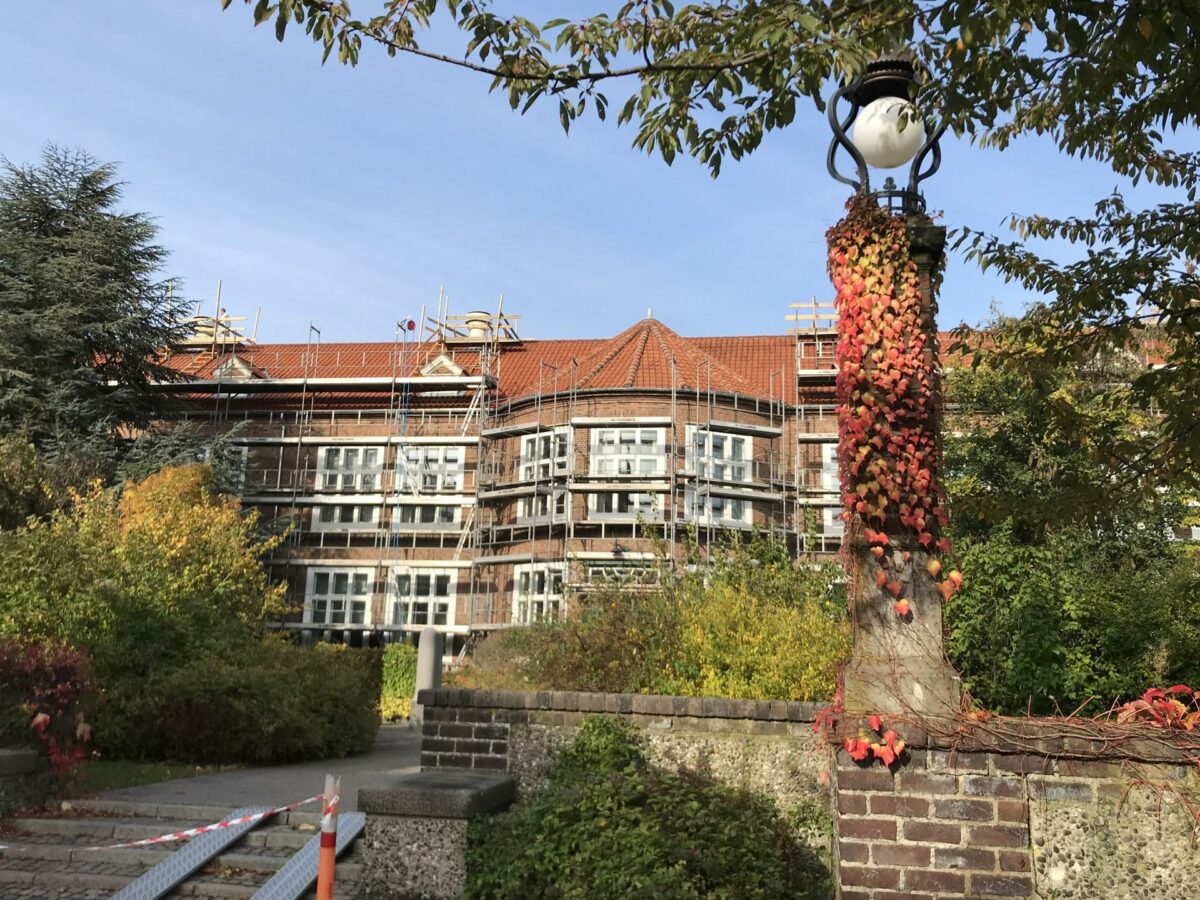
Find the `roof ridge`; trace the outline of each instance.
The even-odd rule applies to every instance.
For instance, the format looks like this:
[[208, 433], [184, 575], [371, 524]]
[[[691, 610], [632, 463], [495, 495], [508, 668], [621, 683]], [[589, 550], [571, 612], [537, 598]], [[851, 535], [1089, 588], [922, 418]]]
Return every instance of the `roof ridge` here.
[[635, 350], [634, 357], [631, 361], [626, 379], [623, 386], [627, 388], [632, 387], [636, 379], [636, 376], [642, 360], [649, 337], [649, 329], [643, 328], [641, 331], [641, 337]]

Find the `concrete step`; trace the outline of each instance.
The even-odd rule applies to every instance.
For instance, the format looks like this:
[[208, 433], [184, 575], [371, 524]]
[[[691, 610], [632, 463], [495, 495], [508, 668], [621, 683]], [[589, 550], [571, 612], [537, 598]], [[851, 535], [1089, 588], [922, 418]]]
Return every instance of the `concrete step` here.
[[[213, 805], [165, 804], [95, 798], [68, 801], [63, 812], [68, 815], [78, 812], [103, 817], [130, 817], [144, 819], [185, 819], [199, 823], [214, 822], [219, 820], [230, 811], [230, 807]], [[274, 817], [270, 820], [276, 824], [299, 825], [319, 825], [321, 816], [314, 802], [309, 809], [288, 811]]]
[[[65, 818], [41, 817], [19, 817], [5, 820], [6, 827], [24, 834], [19, 843], [59, 843], [83, 847], [139, 840], [198, 826], [207, 822], [193, 820], [101, 817], [80, 816]], [[278, 850], [298, 850], [318, 832], [316, 825], [307, 824], [297, 825], [276, 824], [274, 820], [268, 820], [250, 831], [241, 839], [240, 846]]]
[[[0, 897], [15, 896], [86, 900], [107, 897], [170, 855], [180, 842], [156, 846], [92, 851], [89, 847], [142, 839], [218, 821], [230, 812], [222, 807], [132, 803], [123, 801], [75, 801], [58, 815], [29, 815], [0, 822]], [[287, 816], [276, 817], [252, 829], [173, 892], [178, 897], [248, 898], [316, 834], [317, 814], [300, 814], [292, 824], [286, 824]], [[339, 858], [337, 870], [338, 896], [352, 897], [362, 872], [357, 850], [353, 844]]]

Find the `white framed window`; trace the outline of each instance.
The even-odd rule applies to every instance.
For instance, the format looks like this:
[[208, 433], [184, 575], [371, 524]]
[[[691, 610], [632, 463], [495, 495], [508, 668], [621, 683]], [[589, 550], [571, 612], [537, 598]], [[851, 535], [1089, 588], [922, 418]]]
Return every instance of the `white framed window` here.
[[596, 585], [654, 586], [659, 584], [661, 570], [656, 566], [649, 563], [612, 560], [590, 561], [586, 563], [585, 576], [587, 584]]
[[563, 489], [556, 489], [550, 492], [540, 492], [534, 495], [520, 498], [517, 513], [517, 522], [538, 521], [545, 521], [556, 522], [565, 521], [567, 513], [567, 491]]
[[403, 503], [393, 507], [392, 524], [393, 530], [401, 531], [416, 530], [451, 530], [461, 522], [461, 507], [455, 505], [439, 504], [407, 504]]
[[344, 624], [370, 624], [370, 605], [372, 597], [371, 570], [350, 568], [309, 568], [307, 576], [305, 611], [305, 621], [317, 624], [339, 625]]
[[565, 565], [560, 563], [541, 563], [519, 564], [514, 567], [513, 620], [514, 624], [530, 624], [544, 620], [557, 618], [563, 611], [563, 589]]
[[383, 456], [383, 447], [321, 447], [318, 453], [319, 468], [317, 485], [319, 489], [330, 491], [358, 491], [371, 492], [379, 490]]
[[418, 626], [444, 626], [452, 624], [457, 578], [457, 569], [403, 567], [393, 569], [390, 588], [392, 597], [392, 624]]
[[727, 527], [746, 527], [752, 524], [752, 516], [753, 506], [750, 500], [738, 497], [728, 497], [687, 489], [685, 493], [685, 512], [687, 518], [700, 524]]
[[602, 492], [589, 494], [588, 499], [589, 519], [609, 519], [632, 520], [639, 518], [650, 520], [660, 520], [663, 513], [659, 496], [655, 493], [639, 492]]
[[[836, 443], [822, 443], [821, 448], [821, 487], [823, 492], [832, 492], [834, 496], [840, 497], [839, 475]], [[840, 506], [822, 509], [822, 531], [826, 536], [840, 537], [844, 536], [845, 524]]]
[[752, 439], [745, 436], [712, 431], [688, 425], [687, 436], [685, 467], [701, 478], [730, 482], [747, 482], [751, 480], [753, 453]]
[[601, 476], [617, 476], [650, 477], [664, 475], [665, 469], [664, 428], [604, 428], [592, 429], [590, 474]]
[[377, 505], [321, 503], [313, 507], [312, 518], [312, 529], [317, 530], [369, 530], [377, 527], [379, 509]]
[[570, 470], [571, 450], [571, 429], [563, 426], [551, 430], [523, 436], [521, 440], [520, 467], [520, 476], [522, 480], [548, 480], [553, 474], [564, 474]]
[[412, 492], [458, 491], [462, 490], [465, 453], [463, 448], [455, 446], [423, 445], [409, 445], [401, 448], [397, 460], [399, 481], [402, 490]]

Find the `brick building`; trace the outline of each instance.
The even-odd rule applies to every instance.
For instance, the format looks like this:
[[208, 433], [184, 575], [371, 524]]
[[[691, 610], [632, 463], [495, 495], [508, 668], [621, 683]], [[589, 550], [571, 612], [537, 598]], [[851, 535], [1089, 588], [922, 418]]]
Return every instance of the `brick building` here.
[[162, 388], [176, 394], [178, 417], [218, 431], [230, 430], [243, 455], [242, 499], [269, 519], [291, 519], [294, 530], [271, 561], [274, 576], [288, 581], [290, 601], [304, 611], [285, 626], [358, 642], [433, 625], [446, 631], [456, 651], [471, 633], [557, 614], [573, 596], [615, 579], [636, 585], [655, 578], [655, 548], [674, 556], [686, 529], [695, 534], [702, 553], [724, 531], [768, 530], [782, 536], [795, 552], [834, 553], [840, 541], [835, 452], [834, 351], [831, 311], [814, 308], [795, 335], [684, 338], [650, 315], [609, 340], [522, 340], [509, 317], [480, 313], [430, 320], [419, 334], [402, 327], [391, 342], [343, 344], [256, 344], [213, 322], [170, 362], [183, 379]]

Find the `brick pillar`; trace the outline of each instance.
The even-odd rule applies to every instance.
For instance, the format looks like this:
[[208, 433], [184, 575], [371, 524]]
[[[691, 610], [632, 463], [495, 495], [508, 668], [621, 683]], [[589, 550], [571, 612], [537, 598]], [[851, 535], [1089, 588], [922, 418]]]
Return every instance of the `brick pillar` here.
[[[895, 598], [877, 585], [875, 575], [881, 569], [859, 531], [848, 528], [847, 543], [851, 607], [854, 614], [854, 644], [851, 658], [844, 671], [844, 705], [847, 712], [883, 713], [950, 714], [959, 711], [961, 692], [960, 680], [945, 658], [943, 642], [943, 599], [926, 568], [933, 548], [920, 547], [910, 529], [894, 519], [884, 530], [889, 539], [890, 576], [902, 583], [913, 612], [902, 619], [893, 607]], [[937, 459], [930, 465], [940, 485], [941, 395], [938, 362], [936, 279], [944, 259], [945, 229], [922, 215], [908, 219], [906, 229], [913, 258], [917, 266], [921, 298], [920, 331], [925, 336], [923, 364], [931, 385], [929, 400], [920, 411], [921, 427], [937, 437]]]

